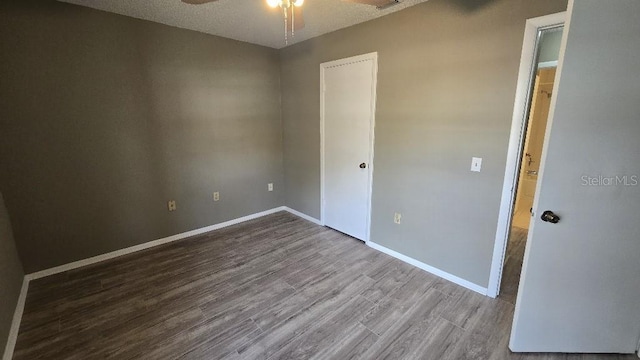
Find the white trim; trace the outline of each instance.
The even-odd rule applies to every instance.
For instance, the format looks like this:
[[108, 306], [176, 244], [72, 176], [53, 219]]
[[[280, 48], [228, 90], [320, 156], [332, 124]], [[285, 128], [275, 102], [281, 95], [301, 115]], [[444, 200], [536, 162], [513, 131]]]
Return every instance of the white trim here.
[[320, 220], [312, 217], [308, 215], [293, 209], [286, 206], [282, 209], [292, 214], [311, 222], [318, 225], [322, 225]]
[[[55, 267], [37, 272], [25, 275], [18, 301], [14, 314], [8, 339], [2, 360], [8, 360], [12, 359], [23, 313], [27, 294], [30, 281], [114, 258], [139, 251], [201, 234], [258, 218], [281, 211], [285, 211], [316, 224], [321, 225], [321, 221], [284, 205], [272, 209], [213, 225], [189, 231], [119, 250]], [[479, 293], [483, 295], [487, 295], [487, 289], [444, 271], [431, 266], [395, 251], [370, 241], [366, 242], [369, 247], [382, 252], [423, 270]]]
[[189, 231], [137, 245], [77, 261], [25, 275], [26, 280], [32, 280], [52, 275], [74, 269], [104, 261], [150, 248], [209, 232], [240, 223], [258, 218], [281, 211], [285, 211], [286, 207], [283, 206], [231, 220], [221, 223]]
[[9, 333], [2, 360], [10, 360], [12, 359], [18, 335], [26, 300], [28, 290], [29, 280], [25, 275], [22, 285], [17, 304], [14, 313]]
[[521, 155], [523, 137], [531, 86], [533, 79], [534, 64], [538, 34], [539, 29], [564, 24], [567, 12], [558, 13], [530, 19], [526, 21], [524, 37], [513, 113], [501, 201], [491, 268], [487, 295], [494, 298], [499, 294], [504, 259], [512, 217], [512, 210], [517, 180], [519, 159]]
[[286, 211], [317, 224], [320, 221], [283, 205], [272, 209], [234, 219], [221, 223], [189, 231], [111, 252], [36, 272], [24, 276], [23, 283], [14, 314], [6, 347], [2, 360], [10, 360], [13, 356], [28, 290], [29, 282], [33, 280], [56, 274], [118, 257], [179, 240], [202, 234], [247, 221], [255, 219], [281, 211]]
[[25, 275], [23, 281], [21, 290], [14, 314], [7, 343], [4, 351], [3, 360], [8, 360], [12, 359], [23, 313], [29, 284], [30, 281], [52, 275], [86, 266], [132, 253], [187, 238], [216, 230], [247, 221], [255, 219], [281, 211], [285, 211], [316, 224], [320, 225], [320, 220], [285, 206], [281, 206], [272, 209], [231, 220], [221, 223], [189, 231], [111, 252], [51, 268]]
[[557, 59], [552, 61], [550, 61], [542, 62], [538, 63], [538, 69], [554, 67], [557, 67], [558, 63]]
[[485, 288], [476, 284], [444, 271], [421, 262], [408, 256], [395, 251], [373, 242], [369, 241], [367, 245], [374, 249], [396, 258], [400, 260], [437, 276], [443, 278], [463, 287], [479, 293], [483, 295], [487, 295], [487, 288]]
[[372, 205], [372, 198], [374, 163], [375, 122], [377, 94], [378, 52], [373, 52], [343, 59], [327, 62], [320, 64], [320, 150], [321, 172], [321, 212], [320, 225], [325, 225], [325, 189], [324, 185], [325, 173], [325, 158], [324, 154], [325, 146], [324, 142], [325, 130], [325, 102], [324, 97], [325, 89], [324, 74], [326, 68], [334, 67], [362, 61], [372, 61], [372, 89], [371, 112], [369, 142], [369, 170], [367, 207], [366, 230], [364, 242], [368, 243], [370, 238]]

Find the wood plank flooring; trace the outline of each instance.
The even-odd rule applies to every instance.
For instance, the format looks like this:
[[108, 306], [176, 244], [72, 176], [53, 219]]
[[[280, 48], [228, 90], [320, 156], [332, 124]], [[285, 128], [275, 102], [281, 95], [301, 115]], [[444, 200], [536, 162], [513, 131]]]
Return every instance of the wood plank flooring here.
[[528, 233], [528, 229], [514, 226], [511, 229], [504, 261], [503, 272], [499, 298], [512, 304], [515, 304], [516, 300], [520, 277], [523, 263], [524, 255]]
[[369, 248], [361, 242], [329, 229], [315, 225], [287, 213], [279, 213], [199, 236], [31, 282], [13, 359], [426, 359], [630, 359], [634, 356], [511, 354], [507, 347], [514, 305], [506, 301], [484, 297]]
[[512, 222], [512, 226], [515, 227], [523, 229], [528, 229], [531, 221], [531, 214], [529, 210], [528, 209], [526, 210], [516, 210], [513, 217]]

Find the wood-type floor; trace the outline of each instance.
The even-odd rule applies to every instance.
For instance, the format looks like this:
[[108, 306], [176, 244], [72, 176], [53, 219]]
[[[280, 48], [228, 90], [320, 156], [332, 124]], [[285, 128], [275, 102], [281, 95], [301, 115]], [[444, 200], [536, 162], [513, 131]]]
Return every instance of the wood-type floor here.
[[512, 354], [507, 347], [513, 311], [512, 303], [482, 296], [369, 248], [360, 241], [282, 212], [210, 233], [31, 282], [14, 355], [15, 359], [384, 359], [630, 359], [635, 356]]
[[503, 300], [515, 305], [523, 261], [527, 237], [528, 235], [528, 229], [512, 226], [505, 255], [500, 293], [499, 297]]

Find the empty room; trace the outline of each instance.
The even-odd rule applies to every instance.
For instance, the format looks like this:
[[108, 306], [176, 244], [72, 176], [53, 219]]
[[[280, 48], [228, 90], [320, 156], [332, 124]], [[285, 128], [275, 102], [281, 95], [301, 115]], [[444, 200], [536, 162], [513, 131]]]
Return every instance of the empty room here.
[[555, 360], [638, 359], [640, 338], [640, 0], [7, 0], [0, 2], [0, 349], [4, 359], [542, 359]]

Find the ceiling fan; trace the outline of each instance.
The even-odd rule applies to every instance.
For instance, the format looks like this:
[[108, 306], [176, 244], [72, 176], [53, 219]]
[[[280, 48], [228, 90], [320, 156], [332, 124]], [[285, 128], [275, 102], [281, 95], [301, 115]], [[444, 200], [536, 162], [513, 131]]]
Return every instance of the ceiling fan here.
[[[305, 24], [301, 6], [302, 6], [305, 0], [266, 0], [268, 5], [273, 8], [280, 7], [283, 13], [285, 34], [285, 44], [288, 44], [288, 34], [291, 34], [292, 39], [295, 35], [295, 31], [304, 28]], [[219, 0], [182, 0], [183, 3], [198, 5], [217, 1]]]
[[[305, 24], [302, 10], [302, 6], [305, 0], [265, 0], [270, 7], [275, 8], [279, 7], [282, 11], [284, 20], [285, 40], [285, 44], [288, 44], [289, 34], [291, 35], [291, 38], [295, 37], [295, 31], [304, 28]], [[346, 1], [374, 6], [380, 10], [399, 3], [401, 0], [342, 0]], [[218, 1], [219, 0], [180, 0], [185, 3], [197, 5]]]
[[357, 3], [374, 6], [379, 10], [385, 9], [389, 7], [400, 3], [400, 0], [343, 0], [345, 1]]

